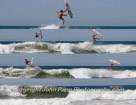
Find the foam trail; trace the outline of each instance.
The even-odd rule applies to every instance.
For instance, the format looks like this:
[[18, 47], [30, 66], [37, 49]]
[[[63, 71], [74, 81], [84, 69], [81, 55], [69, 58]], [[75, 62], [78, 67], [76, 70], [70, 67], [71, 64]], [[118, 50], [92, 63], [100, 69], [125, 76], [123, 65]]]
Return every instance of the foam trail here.
[[0, 44], [0, 54], [8, 54], [13, 52], [14, 50], [14, 45], [4, 45]]
[[20, 94], [20, 92], [18, 90], [18, 86], [11, 86], [3, 85], [1, 86], [0, 87], [0, 96], [8, 96], [12, 97], [23, 96], [24, 98], [25, 95]]
[[109, 100], [82, 100], [84, 101], [80, 100], [73, 100], [59, 99], [55, 98], [57, 99], [28, 99], [30, 100], [26, 99], [8, 99], [0, 100], [1, 105], [31, 105], [29, 104], [36, 105], [135, 105], [136, 101], [135, 103], [135, 100], [121, 100], [123, 101], [117, 100], [111, 100], [113, 101]]
[[40, 29], [59, 29], [60, 27], [60, 25], [50, 24], [52, 25], [43, 26], [45, 27], [40, 27]]
[[125, 99], [131, 100], [135, 100], [136, 98], [136, 90], [123, 90], [122, 88], [122, 91], [120, 90], [121, 91], [117, 90], [113, 90], [111, 91], [107, 89], [108, 90], [104, 89], [106, 90], [102, 89], [104, 90], [100, 89], [95, 89], [93, 90], [94, 89], [87, 91], [81, 91], [83, 90], [79, 91], [74, 91], [70, 92], [70, 93], [67, 97], [68, 99], [83, 100], [104, 100], [102, 99], [111, 100], [127, 100]]
[[1, 73], [0, 71], [0, 77], [3, 78], [10, 78], [8, 77], [12, 78], [10, 77], [15, 78], [31, 78], [35, 76], [40, 72], [39, 68], [33, 68], [19, 69], [17, 67], [17, 69], [10, 67], [12, 68], [5, 68], [7, 69], [0, 68]]

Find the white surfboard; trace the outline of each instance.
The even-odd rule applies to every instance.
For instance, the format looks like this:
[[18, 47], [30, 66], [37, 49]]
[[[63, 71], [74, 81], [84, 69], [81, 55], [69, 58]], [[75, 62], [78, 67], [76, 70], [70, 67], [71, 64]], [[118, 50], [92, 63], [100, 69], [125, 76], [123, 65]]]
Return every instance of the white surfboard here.
[[120, 65], [120, 63], [119, 62], [112, 59], [109, 59], [110, 62], [116, 64]]
[[100, 33], [95, 29], [93, 29], [93, 33], [94, 32], [100, 37], [102, 37], [101, 33]]
[[40, 33], [41, 41], [43, 39], [42, 32], [41, 30]]
[[33, 56], [30, 63], [30, 66], [32, 66], [34, 62]]
[[66, 0], [64, 0], [66, 8], [67, 8], [68, 13], [71, 19], [72, 17], [73, 19], [73, 16], [70, 6]]

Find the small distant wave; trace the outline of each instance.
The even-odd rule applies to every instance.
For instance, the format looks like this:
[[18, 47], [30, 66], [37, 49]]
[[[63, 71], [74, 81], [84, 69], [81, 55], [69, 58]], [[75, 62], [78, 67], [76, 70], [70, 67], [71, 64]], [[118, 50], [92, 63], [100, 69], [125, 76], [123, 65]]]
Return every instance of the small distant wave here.
[[[136, 26], [59, 26], [60, 28], [58, 29], [136, 29]], [[0, 29], [33, 29], [41, 27], [42, 26], [0, 26]], [[56, 26], [58, 25], [52, 24], [50, 25], [54, 25]], [[49, 29], [51, 29], [50, 27]], [[54, 29], [56, 29], [55, 27]], [[44, 27], [43, 28], [44, 30]]]
[[24, 42], [22, 43], [5, 44], [0, 44], [0, 54], [4, 54], [17, 53], [59, 53], [66, 54], [83, 53], [114, 53], [112, 54], [117, 53], [136, 53], [136, 45], [132, 44], [134, 45], [118, 44], [106, 44], [96, 45], [91, 42], [72, 43], [55, 43], [39, 42], [40, 43], [34, 42]]
[[59, 29], [60, 27], [60, 25], [50, 24], [52, 25], [49, 25], [45, 26], [39, 28], [41, 29]]
[[16, 68], [9, 68], [3, 69], [5, 68], [0, 68], [0, 78], [136, 78], [136, 71], [134, 70], [119, 70], [121, 71], [106, 69], [91, 69], [83, 68], [67, 69], [49, 69], [33, 68], [18, 69]]

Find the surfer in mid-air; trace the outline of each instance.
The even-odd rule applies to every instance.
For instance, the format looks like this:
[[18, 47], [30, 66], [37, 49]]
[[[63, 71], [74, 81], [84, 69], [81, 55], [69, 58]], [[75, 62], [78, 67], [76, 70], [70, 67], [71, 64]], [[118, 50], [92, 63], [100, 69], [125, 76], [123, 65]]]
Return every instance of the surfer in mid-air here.
[[26, 65], [30, 65], [31, 61], [28, 61], [26, 58], [24, 62]]
[[118, 61], [111, 59], [108, 60], [111, 62], [111, 67], [112, 71], [114, 68], [114, 64], [120, 65], [120, 61], [119, 63]]
[[97, 41], [95, 40], [100, 40], [100, 38], [96, 38], [96, 37], [95, 33], [93, 36], [92, 34], [92, 38], [95, 43]]
[[65, 21], [63, 17], [63, 16], [67, 16], [67, 14], [63, 14], [68, 10], [66, 9], [65, 11], [61, 10], [59, 12], [57, 11], [58, 14], [58, 18], [62, 20], [63, 22], [63, 27], [65, 22]]
[[39, 38], [39, 34], [37, 33], [35, 33], [35, 38]]
[[39, 34], [37, 33], [36, 32], [34, 36], [36, 37], [34, 38], [39, 38], [40, 36], [41, 40], [43, 39], [42, 35], [42, 31], [41, 30]]

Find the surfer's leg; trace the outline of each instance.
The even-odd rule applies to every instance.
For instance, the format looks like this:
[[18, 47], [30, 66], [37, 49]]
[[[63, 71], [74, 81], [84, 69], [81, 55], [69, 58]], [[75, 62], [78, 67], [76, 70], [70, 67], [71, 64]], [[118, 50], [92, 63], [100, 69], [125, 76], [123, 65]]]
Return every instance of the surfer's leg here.
[[63, 14], [63, 16], [67, 16], [67, 14]]
[[64, 26], [65, 21], [62, 17], [63, 25]]
[[95, 38], [95, 40], [98, 39], [96, 40], [100, 40], [100, 38]]

